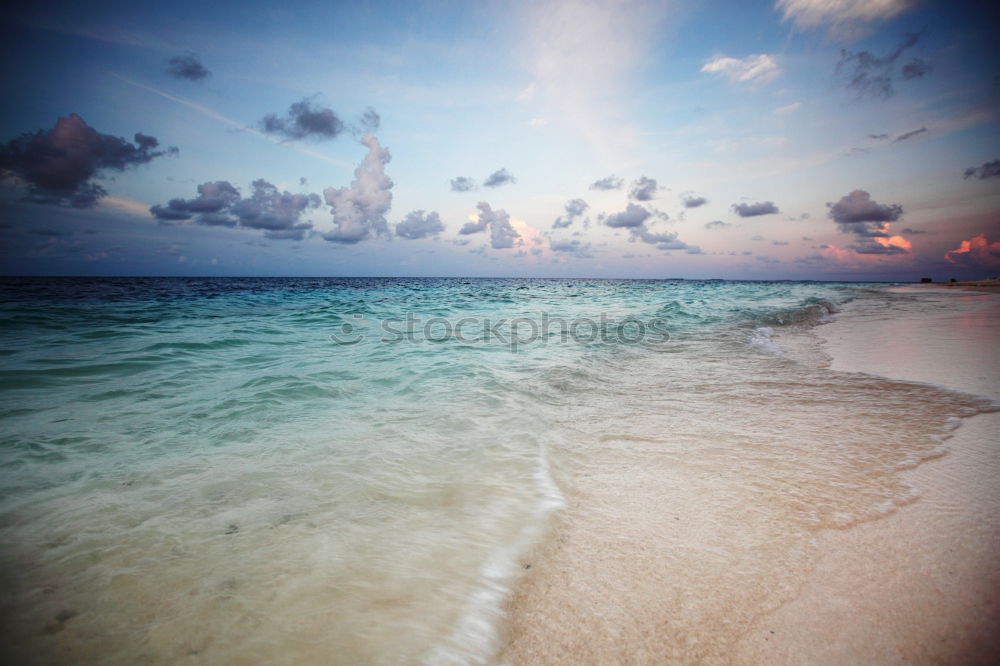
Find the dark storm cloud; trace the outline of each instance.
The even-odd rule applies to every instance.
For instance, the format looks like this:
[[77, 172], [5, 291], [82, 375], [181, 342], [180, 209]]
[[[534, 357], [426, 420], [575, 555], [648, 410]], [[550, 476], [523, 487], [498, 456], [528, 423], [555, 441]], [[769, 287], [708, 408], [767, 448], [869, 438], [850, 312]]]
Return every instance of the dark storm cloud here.
[[979, 167], [975, 167], [967, 168], [964, 172], [964, 178], [969, 179], [975, 178], [984, 179], [1000, 177], [1000, 159], [985, 163]]
[[589, 189], [594, 190], [616, 190], [621, 189], [624, 183], [624, 180], [614, 175], [609, 176], [598, 180], [590, 185]]
[[758, 202], [751, 204], [744, 203], [732, 205], [732, 210], [737, 213], [740, 217], [752, 217], [771, 214], [776, 214], [780, 212], [777, 206], [770, 200], [765, 202]]
[[904, 133], [895, 138], [892, 143], [897, 143], [906, 140], [923, 133], [927, 132], [927, 127], [921, 127], [921, 128]]
[[469, 177], [460, 176], [455, 178], [450, 181], [450, 187], [452, 192], [467, 192], [475, 189], [476, 185], [474, 180]]
[[520, 240], [520, 236], [510, 223], [509, 213], [502, 209], [492, 210], [488, 202], [480, 202], [476, 205], [480, 211], [476, 222], [469, 221], [460, 229], [459, 234], [464, 235], [483, 232], [489, 230], [491, 237], [491, 244], [494, 249], [512, 248], [515, 240]]
[[557, 218], [553, 223], [552, 228], [557, 229], [570, 227], [577, 218], [582, 217], [589, 206], [583, 199], [572, 199], [565, 206], [565, 210], [566, 214]]
[[630, 198], [638, 201], [648, 201], [654, 199], [658, 189], [657, 180], [643, 176], [633, 182], [629, 195]]
[[167, 73], [174, 77], [188, 80], [197, 81], [208, 77], [211, 73], [198, 59], [194, 54], [185, 54], [187, 55], [176, 56], [170, 59], [167, 63]]
[[335, 139], [344, 129], [344, 124], [332, 109], [315, 105], [311, 98], [306, 98], [291, 105], [285, 117], [280, 117], [275, 114], [269, 114], [262, 119], [259, 124], [263, 132], [282, 136], [295, 140], [301, 139], [322, 140]]
[[836, 222], [840, 231], [854, 235], [856, 243], [850, 247], [860, 254], [877, 254], [888, 255], [909, 253], [909, 244], [895, 236], [890, 233], [891, 223], [897, 221], [903, 214], [902, 206], [898, 204], [880, 204], [871, 198], [868, 192], [861, 190], [855, 190], [835, 203], [828, 203], [829, 210], [828, 216]]
[[516, 183], [516, 180], [512, 174], [505, 168], [501, 168], [488, 176], [484, 182], [483, 185], [490, 188], [498, 187], [503, 185]]
[[[895, 93], [894, 82], [897, 75], [897, 62], [905, 51], [915, 45], [921, 36], [917, 34], [907, 34], [894, 50], [882, 56], [877, 56], [868, 51], [853, 52], [841, 49], [841, 58], [837, 65], [836, 71], [845, 78], [847, 87], [861, 97], [867, 96], [885, 98], [891, 97]], [[918, 58], [901, 67], [900, 75], [906, 80], [919, 78], [927, 74], [931, 68], [927, 62]]]
[[263, 179], [257, 179], [251, 185], [251, 195], [244, 199], [237, 188], [227, 181], [206, 182], [198, 186], [198, 197], [191, 199], [172, 199], [165, 205], [157, 205], [150, 208], [150, 212], [164, 224], [191, 219], [194, 223], [206, 226], [240, 227], [264, 231], [266, 238], [300, 240], [312, 229], [312, 223], [300, 220], [306, 210], [318, 208], [322, 203], [318, 194], [295, 194], [280, 191], [275, 186]]
[[681, 196], [681, 200], [685, 208], [696, 208], [702, 206], [708, 202], [707, 198], [701, 196], [697, 196], [687, 193]]
[[90, 179], [104, 176], [109, 171], [122, 172], [128, 168], [147, 163], [160, 156], [177, 154], [177, 148], [157, 150], [159, 143], [156, 138], [139, 133], [134, 134], [134, 144], [120, 137], [99, 133], [75, 113], [66, 118], [59, 118], [53, 129], [23, 134], [0, 147], [0, 174], [5, 178], [15, 177], [27, 185], [26, 200], [41, 203], [85, 208], [94, 206], [108, 192]]
[[900, 204], [880, 204], [873, 200], [868, 192], [861, 190], [856, 190], [841, 198], [838, 202], [826, 204], [830, 209], [828, 214], [838, 225], [842, 232], [865, 236], [886, 236], [887, 232], [883, 228], [887, 223], [896, 221], [901, 217], [903, 210]]
[[396, 225], [396, 235], [409, 240], [421, 239], [436, 235], [444, 230], [444, 226], [437, 212], [433, 212], [426, 213], [422, 210], [416, 210], [407, 214], [404, 220]]

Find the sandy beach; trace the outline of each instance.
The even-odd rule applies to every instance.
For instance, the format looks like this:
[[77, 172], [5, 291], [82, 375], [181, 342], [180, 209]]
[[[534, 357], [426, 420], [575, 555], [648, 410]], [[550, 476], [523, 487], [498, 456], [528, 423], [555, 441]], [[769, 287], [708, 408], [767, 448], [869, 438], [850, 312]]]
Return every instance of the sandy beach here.
[[[570, 507], [512, 600], [509, 642], [501, 663], [788, 663], [996, 663], [1000, 653], [995, 627], [1000, 626], [1000, 496], [994, 482], [1000, 472], [1000, 413], [985, 413], [964, 420], [948, 443], [950, 451], [900, 474], [920, 497], [884, 517], [790, 536], [770, 524], [752, 505], [698, 500], [727, 487], [674, 464], [637, 471], [626, 488], [598, 483], [582, 497], [569, 497]], [[936, 385], [1000, 399], [1000, 374], [995, 349], [1000, 330], [1000, 295], [922, 286], [919, 292], [933, 301], [919, 313], [897, 318], [847, 305], [835, 322], [815, 328], [834, 371], [867, 373]], [[593, 531], [617, 524], [612, 537]]]

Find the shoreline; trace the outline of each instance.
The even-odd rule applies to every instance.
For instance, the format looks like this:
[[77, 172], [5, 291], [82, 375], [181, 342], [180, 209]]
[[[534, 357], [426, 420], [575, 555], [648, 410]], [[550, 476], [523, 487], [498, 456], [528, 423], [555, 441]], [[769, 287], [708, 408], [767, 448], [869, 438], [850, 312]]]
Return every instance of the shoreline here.
[[[1000, 455], [989, 443], [1000, 440], [1000, 413], [983, 413], [963, 421], [945, 446], [950, 450], [897, 474], [920, 494], [889, 514], [838, 528], [791, 532], [771, 523], [751, 505], [700, 503], [698, 498], [718, 498], [727, 488], [693, 461], [673, 457], [668, 466], [632, 467], [624, 459], [615, 479], [587, 474], [596, 487], [573, 488], [567, 500], [587, 509], [564, 513], [555, 521], [550, 538], [530, 558], [534, 565], [508, 602], [508, 640], [498, 660], [501, 664], [627, 662], [632, 663], [842, 663], [927, 661], [995, 662], [1000, 650], [993, 628], [1000, 625], [1000, 559], [993, 544], [1000, 543], [1000, 495], [992, 488], [1000, 470]], [[980, 304], [962, 311], [962, 324], [927, 307], [910, 321], [888, 319], [879, 311], [862, 317], [849, 306], [834, 321], [806, 333], [825, 352], [832, 370], [923, 382], [1000, 400], [1000, 374], [987, 366], [1000, 324], [997, 315], [969, 319], [969, 313], [1000, 301], [996, 296], [966, 291], [940, 296], [957, 304], [956, 297]], [[613, 533], [605, 533], [608, 523], [593, 519], [592, 510], [611, 514], [619, 521]], [[772, 565], [761, 579], [747, 574], [756, 567]]]
[[[889, 516], [840, 531], [825, 531], [818, 540], [824, 554], [797, 597], [760, 620], [738, 647], [734, 662], [838, 664], [853, 661], [888, 663], [997, 663], [1000, 659], [1000, 641], [994, 629], [1000, 625], [1000, 497], [994, 481], [1000, 474], [1000, 413], [982, 413], [964, 420], [948, 443], [948, 452], [903, 473], [904, 478], [921, 491], [920, 499]], [[861, 344], [891, 332], [878, 329], [882, 325], [848, 316], [817, 329], [835, 370], [869, 373], [934, 384], [1000, 399], [1000, 378], [991, 360], [991, 341], [1000, 330], [996, 316], [989, 317], [981, 309], [1000, 306], [1000, 296], [973, 295], [968, 289], [965, 296], [946, 294], [945, 298], [963, 297], [970, 302], [962, 327], [946, 316], [930, 314], [914, 320], [889, 324], [898, 343], [917, 353], [905, 364]]]

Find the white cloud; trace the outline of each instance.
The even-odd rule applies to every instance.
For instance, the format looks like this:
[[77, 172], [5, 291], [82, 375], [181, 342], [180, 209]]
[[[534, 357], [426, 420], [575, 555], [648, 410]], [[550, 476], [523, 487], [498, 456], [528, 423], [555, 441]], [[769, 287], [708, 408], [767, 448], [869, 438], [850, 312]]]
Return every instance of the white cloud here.
[[780, 115], [791, 113], [797, 110], [801, 107], [801, 102], [794, 102], [794, 103], [784, 106], [778, 108], [774, 110], [774, 113]]
[[[669, 3], [646, 0], [546, 0], [541, 2], [526, 4], [521, 20], [523, 26], [521, 48], [527, 58], [540, 101], [553, 103], [559, 115], [551, 114], [552, 122], [573, 129], [602, 154], [607, 156], [632, 146], [634, 138], [626, 120], [626, 103], [638, 69], [646, 62], [655, 39], [663, 39], [663, 21]], [[531, 93], [523, 92], [520, 98], [527, 99], [535, 95]]]
[[778, 0], [774, 7], [782, 12], [784, 21], [792, 21], [797, 28], [804, 29], [826, 26], [834, 37], [846, 39], [857, 39], [869, 33], [863, 24], [883, 21], [893, 18], [917, 5], [919, 0]]
[[754, 54], [741, 59], [721, 55], [713, 57], [701, 68], [702, 72], [723, 74], [732, 82], [764, 84], [770, 83], [780, 75], [781, 71], [774, 59], [768, 54]]

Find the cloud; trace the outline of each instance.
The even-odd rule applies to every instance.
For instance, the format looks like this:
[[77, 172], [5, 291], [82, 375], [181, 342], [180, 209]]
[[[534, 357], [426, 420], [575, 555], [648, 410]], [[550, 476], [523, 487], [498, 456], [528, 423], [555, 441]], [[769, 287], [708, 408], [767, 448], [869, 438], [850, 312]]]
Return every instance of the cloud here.
[[723, 229], [732, 227], [732, 225], [723, 221], [718, 220], [716, 221], [712, 221], [705, 224], [705, 228], [710, 230], [715, 229]]
[[854, 234], [856, 244], [850, 247], [860, 254], [907, 254], [913, 245], [902, 236], [890, 234], [891, 223], [898, 220], [903, 214], [902, 206], [898, 204], [880, 204], [873, 200], [868, 192], [861, 190], [855, 190], [835, 203], [828, 203], [829, 210], [828, 216], [836, 222], [840, 232]]
[[269, 114], [260, 121], [261, 130], [265, 133], [279, 135], [291, 140], [310, 139], [315, 141], [334, 139], [344, 130], [344, 124], [332, 109], [316, 106], [310, 98], [306, 98], [298, 102], [291, 104], [285, 117], [280, 117], [275, 114]]
[[391, 206], [393, 181], [385, 175], [384, 167], [392, 159], [389, 151], [381, 147], [377, 138], [371, 134], [363, 136], [360, 142], [370, 150], [355, 171], [355, 177], [350, 186], [337, 189], [328, 186], [323, 192], [325, 200], [330, 207], [336, 228], [323, 234], [324, 240], [351, 244], [366, 239], [372, 234], [389, 236], [389, 231], [385, 216]]
[[726, 76], [731, 82], [738, 83], [768, 84], [780, 75], [781, 71], [777, 64], [771, 56], [766, 54], [754, 54], [741, 59], [719, 55], [712, 58], [699, 70], [708, 73], [716, 73]]
[[927, 127], [921, 127], [921, 128], [904, 133], [895, 138], [892, 143], [897, 143], [906, 140], [923, 133], [927, 132]]
[[177, 154], [177, 148], [155, 150], [160, 145], [156, 138], [139, 133], [134, 134], [134, 144], [120, 137], [99, 133], [75, 113], [66, 118], [60, 117], [52, 129], [23, 134], [0, 147], [0, 177], [15, 177], [27, 185], [26, 200], [38, 203], [86, 208], [94, 206], [100, 198], [107, 195], [107, 191], [91, 179], [105, 176], [108, 171], [122, 172], [128, 168], [147, 163], [160, 156]]
[[495, 249], [513, 248], [515, 240], [520, 240], [520, 236], [511, 224], [509, 215], [502, 209], [492, 210], [488, 202], [478, 202], [479, 213], [476, 222], [469, 221], [460, 229], [459, 234], [466, 235], [489, 230], [491, 237], [491, 246]]
[[806, 29], [820, 27], [827, 27], [831, 36], [842, 38], [856, 38], [868, 33], [865, 24], [885, 21], [893, 18], [917, 5], [917, 0], [778, 0], [774, 8], [782, 10], [782, 21], [792, 21], [797, 29]]
[[901, 71], [902, 75], [905, 80], [920, 78], [929, 73], [932, 69], [931, 65], [922, 59], [916, 58], [904, 66]]
[[928, 231], [924, 230], [911, 228], [907, 227], [902, 230], [902, 233], [912, 235], [916, 235], [929, 233]]
[[504, 168], [501, 168], [488, 176], [483, 184], [486, 187], [492, 188], [504, 185], [509, 183], [512, 184], [517, 182], [513, 175]]
[[708, 202], [707, 198], [700, 196], [696, 196], [690, 193], [681, 194], [681, 200], [685, 208], [691, 209], [700, 207]]
[[680, 250], [688, 248], [687, 244], [677, 238], [678, 234], [674, 232], [654, 232], [648, 229], [646, 222], [652, 217], [666, 218], [665, 214], [652, 212], [644, 207], [629, 202], [625, 211], [602, 217], [604, 224], [609, 227], [628, 229], [632, 241], [640, 240], [647, 243], [655, 245], [659, 250]]
[[167, 64], [167, 73], [174, 77], [188, 80], [197, 81], [208, 77], [211, 73], [198, 59], [193, 53], [170, 58]]
[[775, 109], [773, 113], [778, 115], [782, 115], [786, 114], [791, 113], [797, 110], [801, 107], [801, 102], [795, 102]]
[[648, 201], [654, 199], [658, 188], [657, 180], [643, 176], [633, 182], [629, 195], [630, 198], [640, 201]]
[[624, 180], [612, 174], [612, 175], [598, 180], [591, 184], [589, 188], [591, 190], [616, 190], [621, 189], [624, 183]]
[[889, 134], [881, 133], [883, 134], [868, 134], [869, 138], [877, 140], [888, 140], [889, 138]]
[[565, 210], [566, 214], [557, 218], [553, 223], [552, 228], [555, 229], [566, 228], [572, 225], [576, 218], [582, 217], [585, 211], [589, 209], [589, 205], [583, 200], [578, 198], [570, 200], [566, 205]]
[[964, 172], [964, 178], [969, 179], [973, 178], [984, 179], [1000, 177], [1000, 159], [985, 163], [979, 167], [975, 167], [967, 168]]
[[637, 228], [643, 225], [644, 223], [652, 214], [644, 207], [629, 203], [625, 211], [607, 216], [603, 220], [605, 225], [614, 228]]
[[454, 192], [467, 192], [475, 189], [476, 185], [475, 181], [472, 178], [460, 176], [455, 178], [450, 181], [450, 189]]
[[360, 123], [362, 130], [366, 133], [375, 133], [380, 129], [381, 121], [380, 115], [371, 107], [367, 107], [361, 116]]
[[[920, 40], [920, 35], [911, 33], [904, 36], [903, 40], [894, 50], [883, 56], [877, 56], [868, 51], [853, 52], [841, 49], [841, 58], [836, 67], [837, 73], [845, 78], [847, 87], [855, 91], [858, 97], [888, 98], [895, 94], [894, 82], [896, 75], [896, 62], [907, 49], [915, 45]], [[922, 60], [915, 59], [903, 67], [902, 77], [907, 80], [921, 77], [930, 71], [930, 66]]]
[[563, 240], [556, 240], [549, 238], [549, 248], [554, 252], [570, 254], [580, 258], [587, 258], [592, 257], [590, 243], [584, 243], [577, 239]]
[[244, 199], [237, 188], [227, 181], [206, 182], [197, 187], [198, 197], [191, 199], [172, 199], [165, 205], [155, 205], [148, 210], [163, 224], [192, 219], [197, 224], [208, 226], [241, 227], [265, 231], [267, 238], [301, 240], [312, 228], [312, 222], [300, 221], [304, 211], [321, 206], [320, 197], [316, 194], [295, 194], [279, 191], [275, 186], [263, 179], [259, 179], [252, 182], [252, 195]]
[[765, 202], [758, 202], [751, 204], [744, 203], [732, 205], [732, 210], [740, 216], [745, 218], [770, 214], [776, 214], [780, 212], [777, 206], [770, 200]]
[[958, 248], [946, 252], [944, 258], [952, 264], [973, 268], [987, 268], [991, 269], [1000, 268], [1000, 241], [995, 241], [991, 243], [983, 233], [970, 239], [961, 241]]
[[397, 224], [395, 230], [397, 235], [403, 238], [410, 239], [423, 239], [437, 234], [444, 231], [444, 227], [437, 212], [432, 212], [425, 214], [424, 210], [417, 210], [408, 213], [403, 221]]

